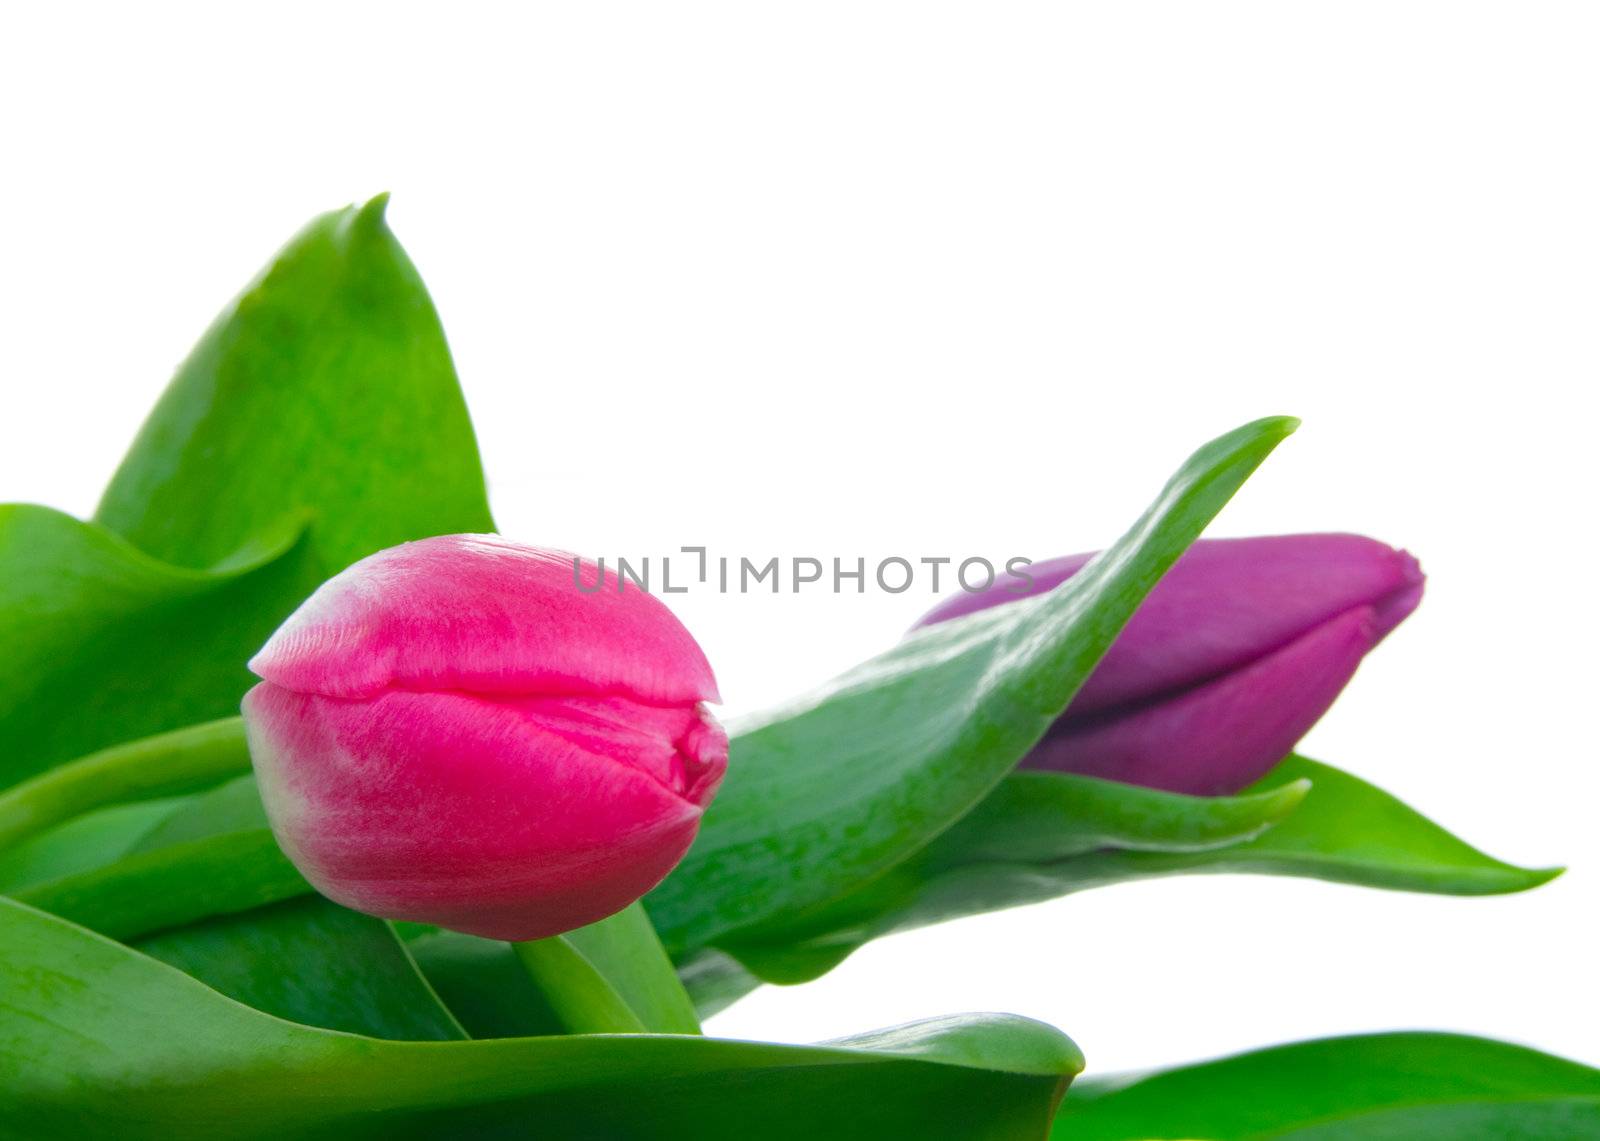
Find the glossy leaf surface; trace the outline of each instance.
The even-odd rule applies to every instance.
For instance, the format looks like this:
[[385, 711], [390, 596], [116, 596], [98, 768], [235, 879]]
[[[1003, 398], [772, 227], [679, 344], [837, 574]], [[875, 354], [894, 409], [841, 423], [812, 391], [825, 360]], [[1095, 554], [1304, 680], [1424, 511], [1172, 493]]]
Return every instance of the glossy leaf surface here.
[[878, 1141], [887, 1136], [937, 1136], [948, 1141], [1034, 1141], [1045, 1132], [1062, 1087], [1082, 1063], [1071, 1042], [1049, 1027], [1011, 1016], [972, 1016], [938, 1020], [809, 1047], [722, 1041], [695, 1036], [577, 1036], [456, 1042], [391, 1042], [294, 1025], [232, 1002], [180, 972], [51, 916], [0, 899], [0, 1068], [0, 1120], [30, 1138], [278, 1138], [430, 1138], [442, 1135], [584, 1141], [613, 1136], [642, 1141], [742, 1141], [754, 1135], [779, 1141]]
[[8, 786], [100, 748], [235, 712], [249, 676], [243, 661], [282, 616], [282, 603], [262, 600], [282, 595], [285, 567], [306, 523], [302, 516], [290, 515], [208, 570], [189, 570], [148, 556], [106, 529], [39, 506], [0, 506], [0, 644], [7, 648], [0, 660], [0, 787]]
[[397, 1040], [452, 1040], [467, 1036], [432, 991], [390, 926], [383, 920], [353, 912], [313, 894], [234, 915], [224, 915], [137, 941], [135, 947], [180, 969], [222, 993], [259, 1010], [308, 1025]]
[[151, 414], [104, 494], [95, 519], [153, 556], [182, 566], [208, 567], [274, 526], [289, 512], [309, 512], [312, 522], [303, 551], [303, 593], [363, 555], [421, 535], [490, 529], [478, 451], [442, 329], [422, 281], [385, 222], [386, 195], [361, 206], [334, 211], [312, 221], [216, 320], [189, 355]]

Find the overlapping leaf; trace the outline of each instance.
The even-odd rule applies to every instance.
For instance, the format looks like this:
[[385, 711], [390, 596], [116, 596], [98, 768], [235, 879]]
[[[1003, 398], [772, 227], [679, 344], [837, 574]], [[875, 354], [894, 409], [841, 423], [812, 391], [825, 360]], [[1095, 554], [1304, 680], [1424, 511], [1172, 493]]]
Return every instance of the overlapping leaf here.
[[290, 512], [208, 570], [190, 570], [150, 557], [110, 531], [42, 507], [0, 506], [0, 684], [0, 787], [11, 785], [61, 762], [122, 741], [235, 712], [249, 676], [243, 662], [281, 617], [305, 518]]
[[224, 994], [259, 1010], [302, 1024], [396, 1040], [448, 1040], [466, 1038], [466, 1033], [433, 991], [388, 922], [343, 908], [316, 895], [306, 895], [239, 914], [216, 916], [195, 924], [137, 940], [133, 945], [145, 953], [181, 969]]
[[1547, 882], [1558, 870], [1520, 868], [1489, 857], [1370, 784], [1327, 765], [1292, 755], [1245, 795], [1202, 799], [1065, 774], [1030, 772], [1013, 773], [980, 807], [910, 860], [838, 901], [730, 936], [685, 966], [703, 1003], [724, 1003], [759, 980], [791, 984], [817, 978], [871, 938], [952, 918], [1041, 901], [1093, 887], [1179, 873], [1222, 872], [1299, 875], [1374, 887], [1466, 895], [1518, 892]]
[[9, 1130], [39, 1141], [101, 1135], [122, 1138], [334, 1138], [537, 1137], [551, 1141], [625, 1137], [638, 1141], [740, 1141], [757, 1136], [775, 1141], [878, 1141], [891, 1136], [936, 1136], [946, 1141], [1035, 1141], [1046, 1129], [1063, 1087], [1082, 1064], [1076, 1048], [1056, 1030], [1014, 1016], [955, 1017], [808, 1047], [721, 1041], [694, 1036], [594, 1035], [455, 1042], [393, 1042], [299, 1026], [239, 1005], [159, 962], [43, 913], [0, 899], [0, 1072], [0, 1118]]

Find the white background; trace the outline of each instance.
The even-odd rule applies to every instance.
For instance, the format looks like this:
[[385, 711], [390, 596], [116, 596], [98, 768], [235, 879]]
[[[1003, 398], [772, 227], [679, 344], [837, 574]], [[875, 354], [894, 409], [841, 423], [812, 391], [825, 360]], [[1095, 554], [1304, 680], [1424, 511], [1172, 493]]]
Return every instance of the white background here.
[[[4, 314], [0, 495], [86, 512], [173, 366], [220, 307], [312, 213], [390, 188], [392, 223], [426, 275], [451, 335], [505, 532], [591, 554], [657, 554], [696, 542], [735, 556], [1048, 555], [1110, 542], [1194, 445], [1248, 418], [1287, 411], [1306, 420], [1213, 528], [1216, 535], [1350, 528], [1411, 548], [1431, 575], [1425, 605], [1371, 660], [1304, 749], [1382, 783], [1500, 857], [1575, 869], [1546, 890], [1498, 900], [1439, 899], [1269, 878], [1192, 878], [1122, 887], [880, 941], [811, 987], [763, 991], [711, 1023], [714, 1033], [805, 1040], [951, 1011], [1010, 1009], [1060, 1024], [1102, 1070], [1169, 1062], [1297, 1037], [1393, 1027], [1458, 1027], [1600, 1061], [1593, 919], [1600, 874], [1593, 711], [1596, 612], [1592, 421], [1600, 233], [1596, 9], [1585, 4], [1345, 3], [516, 6], [28, 6], [0, 17], [0, 313]], [[749, 710], [824, 678], [892, 642], [931, 598], [873, 594], [675, 598], [718, 669], [730, 711]]]

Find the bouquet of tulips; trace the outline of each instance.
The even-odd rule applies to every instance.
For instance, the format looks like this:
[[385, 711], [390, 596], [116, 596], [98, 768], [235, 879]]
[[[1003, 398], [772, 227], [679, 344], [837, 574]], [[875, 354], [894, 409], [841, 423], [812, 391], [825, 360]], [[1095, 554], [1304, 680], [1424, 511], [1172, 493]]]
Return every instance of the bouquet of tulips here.
[[1102, 552], [1033, 565], [1027, 582], [954, 595], [885, 652], [792, 702], [723, 728], [712, 664], [664, 603], [600, 564], [495, 535], [475, 442], [436, 313], [377, 201], [316, 218], [220, 316], [173, 379], [88, 522], [30, 504], [0, 510], [0, 1137], [17, 1138], [525, 1137], [566, 1141], [787, 1139], [1536, 1138], [1600, 1137], [1600, 1072], [1519, 1046], [1448, 1034], [1386, 1034], [1301, 1043], [1156, 1074], [1085, 1076], [1079, 1048], [1058, 1030], [1015, 1014], [955, 1014], [806, 1046], [712, 1039], [700, 1021], [761, 986], [815, 980], [870, 940], [908, 928], [1133, 880], [1192, 872], [1256, 872], [1461, 895], [1523, 891], [1555, 874], [1497, 862], [1361, 779], [1292, 751], [1374, 647], [1420, 603], [1424, 576], [1411, 556], [1363, 536], [1333, 534], [1199, 541], [1208, 521], [1296, 424], [1265, 418], [1210, 441], [1179, 466], [1142, 517]]

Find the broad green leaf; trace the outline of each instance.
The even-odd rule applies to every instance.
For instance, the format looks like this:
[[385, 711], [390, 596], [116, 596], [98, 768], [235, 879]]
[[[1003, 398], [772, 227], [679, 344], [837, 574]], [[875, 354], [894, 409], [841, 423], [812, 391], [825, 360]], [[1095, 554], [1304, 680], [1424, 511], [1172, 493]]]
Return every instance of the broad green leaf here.
[[726, 1041], [695, 1036], [599, 1035], [449, 1042], [394, 1042], [298, 1026], [236, 1004], [164, 964], [23, 905], [0, 900], [0, 1071], [0, 1117], [13, 1132], [41, 1141], [57, 1138], [334, 1138], [539, 1137], [543, 1141], [744, 1141], [756, 1135], [767, 1141], [880, 1141], [887, 1137], [939, 1137], [943, 1141], [1037, 1141], [1081, 1058], [1069, 1040], [1048, 1027], [1013, 1016], [971, 1016], [943, 1019], [807, 1047]]
[[386, 194], [362, 206], [333, 211], [312, 221], [216, 320], [180, 367], [105, 492], [95, 519], [157, 558], [188, 567], [207, 567], [256, 538], [291, 511], [309, 510], [314, 520], [304, 544], [300, 595], [365, 554], [420, 535], [491, 529], [478, 451], [442, 328], [419, 274], [385, 223]]
[[743, 928], [837, 900], [903, 862], [980, 803], [1062, 711], [1149, 590], [1295, 422], [1278, 418], [1255, 422], [1209, 443], [1189, 459], [1133, 528], [1088, 568], [1051, 592], [919, 631], [897, 646], [804, 698], [746, 724], [735, 736], [727, 779], [686, 859], [647, 902], [668, 947], [681, 955]]
[[220, 916], [137, 941], [137, 948], [182, 970], [224, 994], [256, 1009], [304, 1024], [399, 1040], [451, 1040], [466, 1035], [440, 1002], [387, 922], [351, 911], [318, 896], [305, 896], [239, 914]]
[[1075, 1087], [1059, 1113], [1052, 1134], [1055, 1141], [1144, 1141], [1149, 1138], [1206, 1138], [1215, 1141], [1357, 1141], [1440, 1139], [1479, 1141], [1600, 1138], [1600, 1071], [1523, 1047], [1474, 1037], [1437, 1033], [1391, 1033], [1303, 1042], [1155, 1073], [1087, 1080]]
[[301, 599], [329, 575], [374, 550], [427, 535], [491, 529], [477, 450], [436, 314], [416, 272], [384, 222], [382, 199], [314, 220], [216, 321], [181, 367], [112, 481], [93, 524], [30, 505], [0, 511], [0, 787], [119, 742], [233, 714], [250, 679], [243, 664]]
[[276, 609], [265, 613], [258, 603], [264, 592], [277, 592], [306, 521], [290, 514], [208, 571], [186, 569], [151, 558], [109, 531], [45, 508], [22, 505], [0, 507], [0, 690], [0, 787], [12, 784], [96, 749], [236, 711], [249, 676], [243, 662], [283, 615]]

